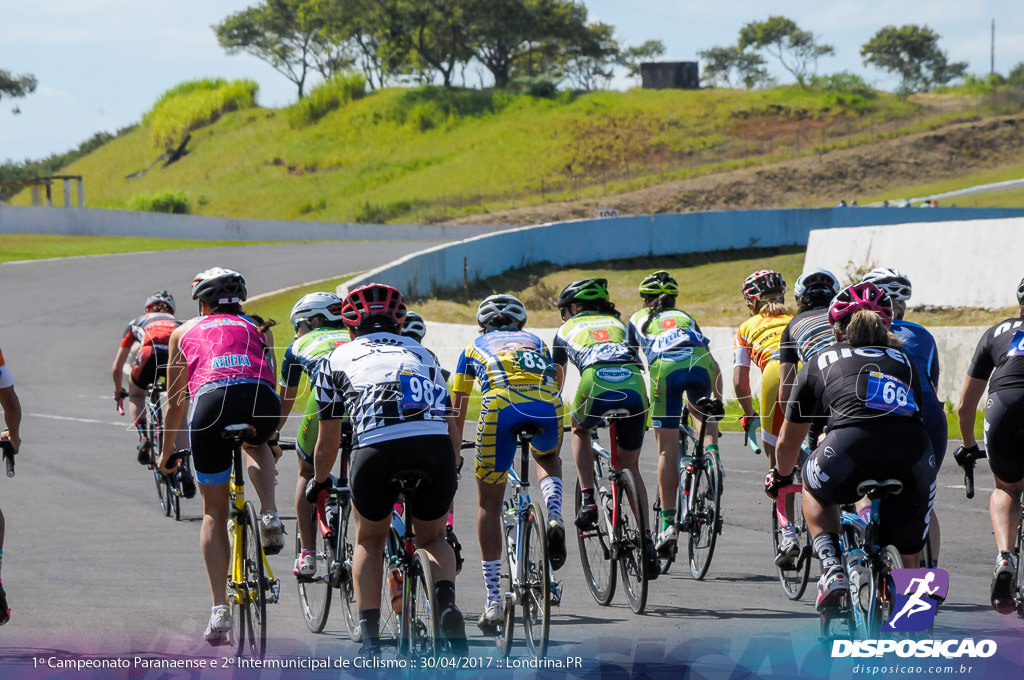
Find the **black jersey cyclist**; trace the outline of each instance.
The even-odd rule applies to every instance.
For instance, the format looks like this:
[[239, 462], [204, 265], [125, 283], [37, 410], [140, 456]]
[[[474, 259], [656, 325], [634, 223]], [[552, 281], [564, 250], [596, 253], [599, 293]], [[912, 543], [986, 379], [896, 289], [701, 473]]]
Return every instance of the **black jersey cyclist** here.
[[[0, 433], [0, 441], [8, 442], [16, 455], [21, 445], [20, 429], [22, 417], [22, 411], [20, 402], [14, 387], [14, 381], [9, 368], [5, 363], [2, 351], [0, 349], [0, 408], [3, 412], [4, 428]], [[0, 626], [10, 621], [11, 612], [2, 581], [0, 579]], [[5, 533], [5, 518], [0, 510], [0, 567], [2, 567], [3, 548]]]
[[1021, 494], [1024, 489], [1024, 279], [1017, 288], [1017, 301], [1020, 308], [1020, 316], [1008, 318], [986, 330], [979, 342], [968, 370], [958, 408], [963, 450], [978, 451], [974, 432], [977, 408], [987, 385], [988, 393], [984, 416], [984, 441], [995, 485], [990, 497], [989, 509], [997, 550], [997, 556], [991, 587], [991, 604], [1000, 614], [1009, 614], [1015, 611], [1012, 589], [1017, 561], [1022, 557], [1014, 553]]
[[[260, 527], [265, 551], [273, 555], [283, 549], [283, 528], [275, 505], [275, 461], [267, 442], [276, 430], [280, 415], [280, 402], [276, 393], [272, 351], [273, 339], [267, 327], [261, 327], [242, 310], [241, 303], [247, 299], [246, 280], [237, 271], [216, 267], [198, 273], [192, 283], [192, 298], [198, 301], [200, 315], [183, 323], [170, 337], [167, 385], [167, 423], [181, 422], [188, 395], [191, 399], [189, 434], [195, 471], [203, 503], [203, 520], [200, 532], [200, 543], [213, 599], [213, 610], [204, 637], [213, 646], [227, 643], [231, 632], [231, 614], [225, 597], [230, 554], [227, 526], [229, 511], [229, 481], [232, 469], [233, 444], [221, 436], [224, 427], [245, 422], [255, 427], [256, 434], [243, 445], [249, 476], [261, 504]], [[171, 438], [164, 439], [158, 465], [164, 473], [175, 448]]]
[[936, 467], [929, 440], [922, 423], [918, 406], [921, 396], [918, 374], [888, 329], [892, 319], [892, 306], [887, 294], [868, 282], [845, 288], [834, 300], [828, 313], [838, 343], [819, 352], [816, 358], [802, 368], [793, 387], [779, 441], [779, 464], [765, 477], [766, 492], [773, 497], [779, 488], [792, 482], [794, 467], [813, 418], [827, 419], [828, 433], [803, 466], [803, 512], [823, 571], [818, 584], [817, 610], [835, 609], [849, 592], [848, 578], [839, 554], [840, 505], [858, 500], [857, 485], [866, 479], [899, 479], [903, 484], [903, 492], [882, 499], [880, 544], [893, 544], [914, 565], [927, 533], [929, 512], [936, 489]]
[[[281, 364], [279, 389], [282, 415], [278, 430], [282, 429], [297, 397], [302, 376], [306, 375], [312, 386], [319, 362], [330, 354], [336, 347], [349, 341], [351, 335], [341, 316], [342, 300], [334, 293], [319, 291], [305, 295], [296, 302], [290, 313], [290, 320], [295, 330], [295, 339], [285, 351]], [[317, 406], [314, 391], [310, 389], [306, 399], [304, 414], [297, 431], [296, 450], [298, 461], [298, 472], [295, 496], [295, 505], [300, 546], [293, 568], [293, 575], [304, 577], [313, 576], [316, 568], [315, 549], [316, 525], [311, 505], [305, 498], [305, 488], [313, 474], [313, 454], [318, 432]]]
[[[572, 444], [583, 500], [575, 523], [582, 528], [593, 525], [598, 519], [594, 490], [591, 438], [591, 430], [598, 426], [604, 413], [612, 409], [626, 409], [631, 415], [620, 420], [617, 427], [618, 451], [621, 465], [630, 471], [636, 481], [640, 504], [647, 508], [647, 493], [639, 468], [639, 457], [646, 425], [647, 391], [638, 354], [626, 341], [627, 329], [609, 295], [606, 278], [586, 278], [569, 283], [559, 295], [558, 304], [563, 323], [556, 333], [552, 346], [552, 357], [556, 366], [559, 387], [564, 385], [566, 365], [571, 361], [580, 372], [580, 383], [573, 401], [571, 413]], [[656, 549], [648, 527], [644, 527], [644, 546], [645, 568], [649, 579], [657, 578], [659, 571]]]
[[330, 486], [329, 476], [338, 455], [343, 417], [353, 424], [353, 444], [349, 476], [356, 530], [356, 544], [353, 558], [354, 588], [358, 606], [364, 653], [375, 654], [380, 652], [379, 622], [382, 586], [381, 560], [393, 510], [399, 491], [391, 481], [398, 472], [421, 472], [425, 477], [411, 503], [417, 545], [430, 555], [439, 607], [436, 618], [456, 653], [466, 650], [464, 618], [455, 603], [455, 555], [445, 538], [446, 514], [456, 491], [456, 465], [454, 448], [462, 439], [449, 412], [451, 404], [449, 392], [434, 357], [414, 339], [399, 334], [407, 311], [399, 290], [381, 283], [370, 283], [354, 289], [345, 297], [341, 315], [353, 333], [353, 340], [335, 349], [320, 365], [315, 386], [321, 423], [314, 458], [315, 472], [305, 494], [312, 503]]
[[[689, 411], [698, 423], [703, 422], [703, 416], [694, 405], [699, 399], [713, 395], [721, 400], [722, 389], [720, 369], [709, 351], [709, 340], [702, 333], [695, 319], [684, 311], [675, 307], [680, 285], [667, 271], [657, 271], [644, 278], [637, 288], [645, 306], [630, 317], [626, 341], [646, 358], [650, 380], [651, 421], [658, 446], [658, 484], [662, 501], [661, 520], [662, 526], [656, 544], [657, 551], [665, 553], [675, 546], [678, 537], [676, 500], [679, 481], [679, 430], [685, 395]], [[708, 453], [719, 459], [717, 425], [713, 424], [706, 431], [704, 444]]]

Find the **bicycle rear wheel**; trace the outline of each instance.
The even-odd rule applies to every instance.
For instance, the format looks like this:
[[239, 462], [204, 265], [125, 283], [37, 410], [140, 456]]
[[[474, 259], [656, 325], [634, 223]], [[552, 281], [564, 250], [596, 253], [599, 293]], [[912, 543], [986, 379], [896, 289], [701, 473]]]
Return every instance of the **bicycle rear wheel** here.
[[616, 504], [618, 508], [619, 522], [614, 531], [618, 565], [627, 601], [633, 612], [640, 614], [645, 610], [648, 592], [648, 581], [644, 567], [644, 544], [646, 521], [643, 506], [639, 503], [636, 483], [629, 470], [622, 470], [616, 488]]
[[[329, 613], [332, 594], [332, 589], [329, 582], [331, 558], [323, 535], [317, 526], [315, 533], [314, 553], [316, 570], [312, 577], [297, 576], [298, 597], [301, 611], [308, 629], [313, 633], [321, 633], [326, 625]], [[301, 553], [301, 545], [299, 535], [299, 527], [296, 523], [295, 555], [297, 560]]]
[[531, 502], [528, 507], [525, 522], [525, 543], [522, 554], [525, 561], [523, 572], [523, 581], [520, 585], [524, 629], [527, 646], [533, 657], [540, 658], [545, 656], [548, 644], [550, 623], [551, 586], [550, 569], [544, 512], [537, 503]]
[[[807, 540], [806, 524], [802, 512], [802, 492], [792, 492], [787, 495], [787, 501], [792, 504], [792, 508], [787, 508], [786, 514], [798, 533], [801, 550], [795, 562], [786, 566], [776, 566], [778, 577], [787, 597], [792, 600], [797, 600], [801, 598], [807, 587], [812, 554], [812, 549]], [[773, 503], [772, 507], [773, 555], [778, 555], [779, 547], [785, 538]]]
[[337, 566], [337, 583], [334, 582], [336, 569], [332, 569], [332, 587], [336, 585], [339, 589], [344, 616], [350, 639], [358, 642], [361, 638], [359, 623], [358, 608], [354, 592], [354, 574], [352, 569], [354, 552], [354, 530], [351, 518], [351, 500], [345, 500], [339, 504], [339, 524], [334, 553], [334, 559], [341, 563]]
[[409, 619], [407, 628], [409, 639], [400, 645], [400, 650], [417, 658], [427, 656], [432, 657], [437, 655], [441, 647], [439, 631], [438, 609], [431, 566], [427, 552], [418, 548], [413, 555], [411, 566], [404, 588], [404, 597], [408, 605], [406, 609]]
[[692, 510], [688, 515], [689, 533], [688, 548], [691, 574], [694, 579], [701, 580], [706, 576], [713, 556], [717, 538], [721, 526], [719, 490], [720, 486], [718, 469], [712, 457], [707, 457], [701, 465], [695, 467], [693, 474], [693, 484], [690, 501]]
[[391, 527], [386, 543], [383, 558], [383, 572], [379, 632], [383, 644], [397, 644], [399, 640], [400, 622], [400, 608], [397, 614], [392, 605], [392, 594], [389, 580], [393, 566], [397, 568], [400, 558], [401, 543], [397, 531]]
[[246, 653], [255, 658], [263, 658], [266, 650], [266, 579], [263, 560], [263, 550], [259, 531], [258, 516], [251, 502], [246, 502], [242, 546], [244, 588], [246, 592], [244, 600], [240, 605], [245, 609], [245, 624], [246, 628], [244, 639], [240, 638], [236, 652], [240, 655]]
[[[598, 519], [593, 527], [585, 529], [576, 528], [581, 563], [588, 586], [596, 602], [600, 605], [609, 605], [614, 594], [617, 577], [611, 547], [611, 537], [610, 533], [611, 521], [609, 507], [612, 493], [610, 483], [603, 475], [595, 479], [595, 500], [598, 511]], [[577, 517], [582, 504], [581, 487], [577, 479], [575, 494], [575, 506]], [[601, 465], [595, 456], [595, 468]]]
[[886, 545], [881, 551], [881, 557], [886, 566], [879, 570], [872, 568], [869, 607], [867, 613], [868, 633], [871, 638], [878, 639], [887, 620], [891, 617], [895, 604], [896, 593], [891, 573], [892, 569], [899, 569], [903, 567], [900, 553], [893, 545]]
[[1024, 542], [1024, 511], [1022, 511], [1022, 519], [1018, 526], [1018, 532], [1016, 546], [1016, 553], [1018, 556], [1016, 568], [1016, 575], [1014, 587], [1014, 599], [1018, 618], [1024, 618], [1024, 554], [1021, 554], [1021, 547]]
[[503, 504], [503, 551], [505, 555], [501, 580], [504, 586], [500, 594], [502, 598], [504, 618], [497, 630], [497, 645], [503, 657], [508, 658], [510, 654], [514, 638], [515, 614], [515, 596], [514, 591], [517, 572], [517, 537], [516, 533], [520, 524], [520, 516], [518, 511], [512, 509], [510, 501], [506, 499]]

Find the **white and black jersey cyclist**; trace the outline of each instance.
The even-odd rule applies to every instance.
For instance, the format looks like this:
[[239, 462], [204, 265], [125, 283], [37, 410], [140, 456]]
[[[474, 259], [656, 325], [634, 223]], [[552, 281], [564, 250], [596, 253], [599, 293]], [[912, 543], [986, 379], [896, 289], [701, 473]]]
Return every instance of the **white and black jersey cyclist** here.
[[413, 499], [407, 499], [413, 517], [417, 545], [430, 555], [435, 576], [439, 610], [437, 619], [454, 650], [466, 648], [464, 618], [455, 603], [455, 555], [445, 539], [446, 516], [456, 490], [457, 478], [454, 445], [462, 439], [449, 415], [451, 398], [434, 356], [413, 338], [400, 335], [406, 309], [400, 292], [389, 285], [371, 283], [354, 289], [345, 297], [341, 315], [354, 334], [353, 340], [335, 349], [319, 366], [315, 388], [321, 425], [314, 455], [314, 477], [307, 486], [306, 498], [312, 502], [329, 487], [329, 475], [337, 458], [343, 417], [349, 421], [354, 432], [349, 477], [352, 493], [357, 541], [353, 561], [355, 593], [359, 611], [364, 653], [374, 654], [380, 651], [379, 623], [382, 574], [380, 564], [393, 507], [400, 491], [392, 481], [399, 472], [417, 472], [424, 476]]

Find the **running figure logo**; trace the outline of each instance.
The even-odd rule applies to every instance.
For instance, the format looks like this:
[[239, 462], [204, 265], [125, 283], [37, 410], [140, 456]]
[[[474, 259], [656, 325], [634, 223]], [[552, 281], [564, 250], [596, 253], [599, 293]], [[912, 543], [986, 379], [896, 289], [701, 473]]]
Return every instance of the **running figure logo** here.
[[892, 615], [883, 630], [890, 631], [913, 632], [924, 631], [934, 623], [938, 602], [947, 596], [949, 584], [949, 573], [942, 569], [896, 569], [891, 573], [897, 594]]

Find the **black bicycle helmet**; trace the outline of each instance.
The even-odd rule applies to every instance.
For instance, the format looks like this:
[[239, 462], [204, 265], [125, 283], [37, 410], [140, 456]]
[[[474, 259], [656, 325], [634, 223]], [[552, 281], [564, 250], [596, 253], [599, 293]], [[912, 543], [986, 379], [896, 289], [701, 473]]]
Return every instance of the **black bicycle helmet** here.
[[239, 272], [219, 267], [213, 267], [196, 275], [193, 281], [191, 290], [193, 299], [201, 301], [209, 305], [228, 304], [244, 302], [247, 297], [247, 292], [244, 278]]
[[1022, 307], [1024, 307], [1024, 279], [1022, 279], [1017, 289], [1017, 296], [1018, 304]]
[[609, 301], [609, 295], [606, 278], [587, 278], [575, 281], [567, 285], [562, 291], [559, 296], [557, 305], [559, 309], [567, 307], [574, 301]]

